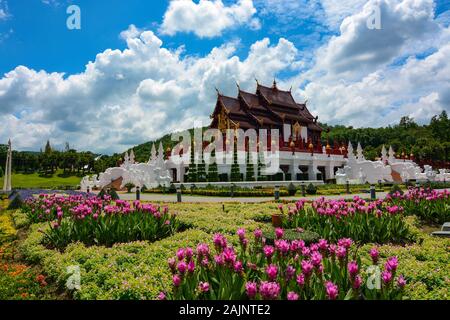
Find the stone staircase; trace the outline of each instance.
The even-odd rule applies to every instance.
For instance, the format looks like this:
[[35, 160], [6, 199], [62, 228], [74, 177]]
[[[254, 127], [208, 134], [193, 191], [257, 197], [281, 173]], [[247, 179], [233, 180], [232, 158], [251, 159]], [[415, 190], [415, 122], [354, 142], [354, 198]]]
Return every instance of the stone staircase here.
[[392, 170], [391, 172], [391, 176], [392, 176], [394, 182], [398, 183], [402, 183], [403, 181], [400, 174], [396, 171]]

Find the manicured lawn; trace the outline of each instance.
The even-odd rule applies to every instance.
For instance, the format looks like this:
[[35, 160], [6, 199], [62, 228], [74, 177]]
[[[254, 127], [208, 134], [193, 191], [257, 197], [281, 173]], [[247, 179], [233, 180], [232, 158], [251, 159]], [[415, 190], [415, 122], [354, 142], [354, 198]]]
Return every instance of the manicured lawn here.
[[[66, 177], [62, 176], [62, 171], [58, 171], [51, 176], [42, 176], [38, 173], [28, 174], [19, 174], [13, 173], [12, 178], [12, 184], [13, 188], [28, 188], [51, 189], [56, 189], [68, 186], [75, 187], [80, 184], [81, 178], [77, 176], [70, 176]], [[3, 186], [3, 181], [4, 177], [0, 177], [0, 185]]]

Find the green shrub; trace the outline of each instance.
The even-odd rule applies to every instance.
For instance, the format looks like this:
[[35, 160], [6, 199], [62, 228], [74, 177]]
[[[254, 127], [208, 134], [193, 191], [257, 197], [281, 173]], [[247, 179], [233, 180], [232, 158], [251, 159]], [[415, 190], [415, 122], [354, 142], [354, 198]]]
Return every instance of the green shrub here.
[[296, 194], [297, 190], [297, 189], [293, 183], [291, 183], [287, 186], [289, 187], [287, 188], [289, 196], [294, 196]]
[[108, 193], [111, 197], [112, 200], [118, 200], [120, 199], [119, 195], [118, 195], [116, 190], [113, 188], [111, 188]]
[[317, 192], [317, 188], [311, 183], [309, 184], [308, 185], [306, 189], [306, 193], [309, 195], [315, 195]]
[[132, 183], [127, 183], [125, 186], [126, 190], [127, 188], [127, 193], [131, 193], [133, 188], [136, 186]]
[[398, 184], [394, 184], [391, 188], [389, 192], [389, 193], [391, 196], [397, 193], [401, 195], [405, 194], [404, 193], [400, 186]]

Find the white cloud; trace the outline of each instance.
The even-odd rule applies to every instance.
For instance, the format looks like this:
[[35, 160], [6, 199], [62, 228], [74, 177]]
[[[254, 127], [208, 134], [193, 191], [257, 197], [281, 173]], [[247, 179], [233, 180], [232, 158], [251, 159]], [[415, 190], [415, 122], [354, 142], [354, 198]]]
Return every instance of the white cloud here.
[[[314, 67], [288, 80], [294, 83], [294, 88], [307, 84], [304, 88], [295, 92], [298, 98], [308, 99], [310, 108], [325, 122], [357, 126], [379, 126], [397, 122], [401, 116], [410, 115], [420, 122], [428, 122], [432, 116], [442, 110], [450, 110], [450, 58], [450, 28], [445, 28], [442, 23], [433, 19], [434, 13], [434, 4], [428, 0], [380, 0], [370, 1], [360, 10], [345, 18], [340, 27], [340, 33], [316, 51], [316, 62]], [[371, 30], [367, 28], [366, 21], [371, 12], [370, 7], [376, 3], [380, 3], [382, 30]], [[415, 58], [425, 53], [425, 58]]]
[[251, 0], [239, 0], [238, 3], [226, 7], [221, 0], [201, 0], [197, 3], [190, 0], [172, 0], [164, 16], [160, 30], [161, 34], [174, 35], [179, 32], [191, 32], [202, 38], [208, 38], [220, 36], [224, 30], [240, 25], [247, 25], [252, 29], [258, 29], [261, 27], [259, 19], [252, 17], [257, 12]]
[[10, 15], [8, 11], [8, 5], [6, 1], [7, 0], [0, 0], [0, 21], [3, 20], [5, 20], [10, 17]]
[[[61, 73], [50, 73], [30, 69], [21, 65], [0, 78], [0, 117], [6, 117], [6, 124], [0, 131], [0, 141], [5, 140], [11, 135], [16, 147], [38, 149], [45, 140], [50, 138], [55, 145], [62, 145], [66, 140], [78, 148], [106, 152], [122, 151], [130, 146], [150, 140], [172, 131], [192, 127], [195, 120], [203, 120], [206, 125], [210, 123], [209, 115], [214, 106], [216, 96], [214, 86], [229, 95], [236, 95], [235, 81], [239, 82], [242, 88], [253, 91], [255, 84], [254, 77], [269, 83], [275, 74], [295, 64], [297, 51], [293, 44], [282, 38], [272, 46], [267, 38], [253, 44], [246, 59], [242, 60], [233, 54], [237, 48], [231, 43], [215, 48], [205, 57], [180, 57], [180, 50], [172, 51], [165, 49], [161, 40], [151, 31], [122, 33], [128, 48], [122, 51], [109, 49], [97, 55], [95, 61], [88, 64], [84, 72], [66, 77]], [[33, 138], [25, 139], [25, 134]]]
[[[318, 51], [317, 58], [318, 63], [316, 69], [323, 71], [330, 75], [335, 75], [341, 78], [360, 77], [390, 63], [405, 50], [410, 52], [411, 46], [431, 34], [439, 32], [439, 25], [433, 20], [434, 10], [434, 4], [432, 0], [369, 0], [361, 11], [344, 19], [340, 27], [340, 34], [332, 38], [322, 49]], [[373, 6], [379, 6], [381, 15], [381, 29], [368, 29], [367, 22], [373, 14]]]

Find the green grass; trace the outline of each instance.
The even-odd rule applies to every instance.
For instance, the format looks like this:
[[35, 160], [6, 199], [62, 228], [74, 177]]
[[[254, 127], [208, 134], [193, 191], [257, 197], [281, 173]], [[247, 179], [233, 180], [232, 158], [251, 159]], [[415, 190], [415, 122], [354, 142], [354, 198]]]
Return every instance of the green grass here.
[[[43, 176], [38, 173], [29, 174], [25, 174], [13, 173], [12, 178], [12, 188], [34, 188], [51, 189], [55, 189], [62, 186], [68, 186], [75, 187], [80, 184], [81, 178], [78, 176], [63, 176], [63, 171], [57, 171], [56, 173], [50, 176]], [[0, 177], [0, 185], [3, 185], [3, 181], [4, 177]]]

